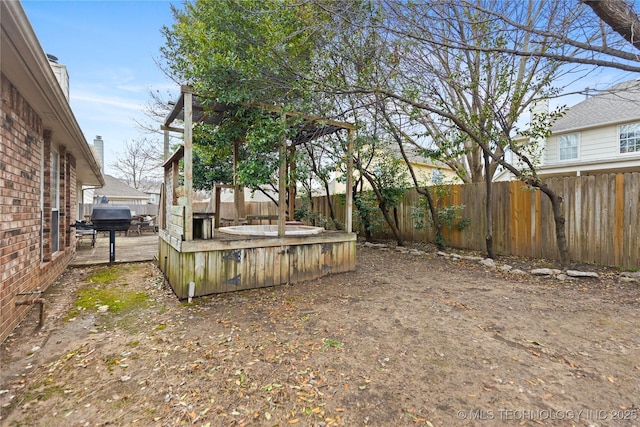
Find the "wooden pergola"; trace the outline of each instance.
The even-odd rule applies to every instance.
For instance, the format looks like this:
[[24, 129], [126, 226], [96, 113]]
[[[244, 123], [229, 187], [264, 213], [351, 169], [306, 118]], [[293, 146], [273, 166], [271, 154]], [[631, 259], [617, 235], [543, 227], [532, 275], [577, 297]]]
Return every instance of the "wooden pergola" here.
[[[184, 208], [184, 241], [194, 240], [193, 221], [194, 217], [193, 202], [193, 126], [201, 122], [213, 125], [220, 123], [223, 114], [234, 107], [221, 103], [205, 108], [190, 86], [182, 85], [180, 96], [160, 128], [164, 131], [165, 170], [170, 170], [173, 177], [171, 184], [173, 188], [165, 189], [165, 193], [171, 190], [172, 200], [166, 200], [164, 204], [171, 204], [176, 197], [179, 170], [178, 163], [183, 158], [183, 176], [184, 180], [182, 194], [185, 199]], [[264, 110], [284, 118], [291, 117], [301, 118], [301, 124], [294, 139], [296, 144], [305, 142], [343, 130], [348, 131], [347, 148], [347, 189], [352, 188], [353, 176], [353, 158], [352, 154], [355, 125], [325, 118], [308, 116], [293, 112], [286, 112], [274, 106], [258, 105]], [[295, 184], [289, 187], [289, 206], [286, 205], [287, 185], [287, 167], [286, 160], [287, 140], [284, 138], [279, 148], [280, 163], [278, 185], [278, 237], [284, 237], [286, 220], [293, 220], [293, 209]], [[243, 208], [244, 199], [242, 195], [243, 191], [237, 180], [237, 166], [240, 141], [233, 141], [234, 167], [234, 179], [232, 187], [234, 191], [234, 226], [239, 224], [239, 213]], [[346, 191], [345, 231], [351, 234], [353, 202], [351, 191]], [[169, 154], [169, 132], [183, 133], [184, 145], [173, 154]], [[220, 197], [219, 186], [216, 190], [215, 224], [214, 229], [219, 225]], [[166, 228], [166, 217], [161, 214], [160, 226]], [[183, 121], [183, 127], [174, 126], [175, 121]], [[289, 218], [285, 214], [289, 207]]]

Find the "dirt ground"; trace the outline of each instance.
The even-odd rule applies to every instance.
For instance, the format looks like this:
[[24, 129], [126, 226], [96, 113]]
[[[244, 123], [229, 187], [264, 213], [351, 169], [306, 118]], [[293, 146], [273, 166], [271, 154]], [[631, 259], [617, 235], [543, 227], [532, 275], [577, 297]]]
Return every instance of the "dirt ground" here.
[[[473, 426], [477, 425], [640, 426], [640, 284], [622, 282], [616, 271], [589, 267], [602, 277], [561, 281], [527, 275], [517, 276], [468, 261], [458, 261], [437, 256], [431, 247], [418, 255], [358, 246], [357, 271], [303, 283], [201, 298], [190, 304], [176, 300], [152, 262], [118, 266], [118, 273], [106, 286], [84, 280], [107, 266], [71, 268], [47, 292], [47, 321], [43, 329], [37, 329], [37, 308], [1, 346], [0, 422], [8, 426], [165, 426], [186, 425], [209, 426], [334, 426]], [[116, 312], [103, 304], [82, 311], [72, 310], [78, 291], [107, 286], [125, 295], [134, 291], [145, 296], [135, 307]], [[522, 268], [527, 261], [509, 260]]]

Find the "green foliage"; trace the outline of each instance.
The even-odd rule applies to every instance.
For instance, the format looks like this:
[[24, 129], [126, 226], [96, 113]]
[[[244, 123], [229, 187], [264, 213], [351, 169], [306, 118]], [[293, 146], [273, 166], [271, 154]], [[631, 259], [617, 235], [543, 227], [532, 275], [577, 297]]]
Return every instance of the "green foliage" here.
[[[465, 208], [465, 205], [445, 205], [445, 200], [451, 195], [451, 185], [441, 181], [439, 182], [434, 182], [434, 186], [431, 187], [433, 196], [438, 223], [444, 228], [449, 230], [456, 229], [461, 231], [470, 224], [470, 219], [461, 215]], [[417, 230], [421, 230], [425, 228], [433, 228], [433, 222], [426, 197], [422, 197], [419, 201], [418, 206], [414, 206], [412, 212], [412, 217], [414, 222], [414, 226]], [[446, 241], [442, 235], [436, 235], [436, 244], [446, 247]]]
[[329, 219], [320, 213], [311, 209], [310, 200], [310, 196], [301, 195], [301, 204], [294, 211], [294, 216], [295, 220], [299, 221], [303, 221], [312, 224], [316, 226], [324, 227], [326, 229], [330, 229], [330, 223]]
[[333, 348], [340, 349], [343, 347], [343, 343], [339, 340], [331, 338], [324, 338], [323, 341], [323, 349]]
[[271, 104], [275, 99], [287, 103], [304, 98], [305, 87], [297, 78], [312, 66], [312, 53], [314, 49], [313, 23], [323, 19], [320, 10], [299, 3], [295, 8], [290, 1], [254, 0], [250, 1], [221, 0], [196, 0], [186, 2], [183, 11], [173, 8], [175, 23], [162, 29], [166, 42], [161, 51], [169, 69], [178, 81], [190, 82], [199, 94], [206, 94], [217, 102], [232, 104], [248, 102], [265, 102]]
[[375, 185], [378, 189], [387, 208], [392, 208], [397, 207], [405, 196], [407, 188], [408, 174], [406, 164], [402, 161], [387, 154], [379, 153], [373, 166], [371, 171], [374, 178]]
[[233, 160], [231, 156], [223, 157], [217, 157], [215, 151], [206, 146], [194, 144], [193, 157], [193, 186], [195, 190], [209, 190], [216, 184], [229, 184], [233, 182]]
[[367, 235], [370, 235], [376, 232], [380, 232], [384, 231], [384, 219], [380, 211], [377, 196], [371, 191], [363, 191], [358, 193], [354, 196], [353, 203], [356, 210], [356, 227], [364, 230]]

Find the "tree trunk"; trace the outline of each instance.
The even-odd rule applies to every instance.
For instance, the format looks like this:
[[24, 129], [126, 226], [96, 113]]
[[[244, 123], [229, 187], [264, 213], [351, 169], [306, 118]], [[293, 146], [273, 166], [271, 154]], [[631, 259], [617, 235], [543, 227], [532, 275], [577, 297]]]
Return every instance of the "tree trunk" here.
[[562, 207], [563, 199], [544, 183], [540, 183], [538, 187], [549, 199], [552, 205], [552, 207], [554, 218], [556, 242], [559, 253], [561, 264], [563, 268], [567, 267], [570, 261], [569, 250], [565, 230], [565, 220]]
[[485, 240], [487, 255], [490, 258], [494, 259], [495, 257], [493, 246], [493, 223], [492, 219], [493, 214], [492, 209], [492, 181], [490, 172], [491, 170], [491, 165], [489, 162], [489, 156], [487, 152], [483, 151], [485, 175], [486, 198], [485, 203], [485, 213], [486, 217], [485, 224]]
[[633, 9], [630, 4], [623, 0], [579, 0], [583, 3], [590, 7], [598, 17], [608, 24], [613, 30], [619, 34], [636, 48], [640, 50], [640, 18]]
[[[405, 246], [405, 245], [395, 221], [390, 214], [385, 202], [379, 202], [379, 208], [383, 215], [393, 234], [398, 246]], [[378, 193], [378, 191], [374, 189], [375, 192]]]
[[399, 221], [398, 211], [397, 207], [394, 206], [393, 210], [393, 214], [396, 227], [399, 229], [400, 219]]
[[442, 235], [442, 227], [439, 221], [436, 210], [434, 205], [432, 196], [428, 188], [424, 187], [420, 187], [416, 185], [416, 189], [418, 193], [424, 196], [427, 200], [428, 207], [431, 215], [433, 226], [435, 233], [435, 241], [436, 245], [439, 250], [443, 250], [445, 247], [444, 242], [444, 238]]
[[324, 185], [325, 189], [325, 193], [327, 197], [327, 202], [329, 210], [330, 217], [333, 223], [337, 230], [343, 230], [343, 227], [336, 218], [333, 203], [332, 196], [331, 198], [329, 186], [326, 180], [323, 180]]

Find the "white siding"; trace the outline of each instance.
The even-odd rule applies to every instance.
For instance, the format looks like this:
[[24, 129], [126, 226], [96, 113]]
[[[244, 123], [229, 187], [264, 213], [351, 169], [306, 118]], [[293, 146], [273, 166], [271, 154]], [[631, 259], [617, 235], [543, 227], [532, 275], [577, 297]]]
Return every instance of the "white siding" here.
[[623, 161], [635, 157], [640, 157], [640, 153], [622, 154], [619, 153], [619, 127], [616, 125], [586, 130], [577, 132], [580, 136], [580, 140], [578, 154], [578, 160], [566, 161], [559, 161], [559, 155], [558, 136], [554, 135], [548, 138], [545, 150], [544, 163], [546, 167], [557, 165], [583, 163], [590, 163], [617, 160]]

